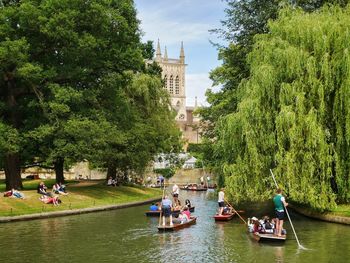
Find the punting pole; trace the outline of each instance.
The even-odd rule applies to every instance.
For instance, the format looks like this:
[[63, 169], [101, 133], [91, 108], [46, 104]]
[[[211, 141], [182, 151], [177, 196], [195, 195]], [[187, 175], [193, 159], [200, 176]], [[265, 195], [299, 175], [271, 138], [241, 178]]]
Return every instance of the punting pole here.
[[240, 215], [229, 202], [225, 199], [226, 202], [233, 210], [246, 225], [247, 225], [247, 223]]

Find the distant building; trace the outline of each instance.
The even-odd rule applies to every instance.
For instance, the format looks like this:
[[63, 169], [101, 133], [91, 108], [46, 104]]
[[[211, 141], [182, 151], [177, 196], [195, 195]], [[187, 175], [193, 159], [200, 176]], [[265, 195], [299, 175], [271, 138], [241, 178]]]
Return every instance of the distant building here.
[[161, 50], [159, 41], [158, 39], [156, 54], [154, 61], [157, 62], [162, 69], [162, 77], [165, 83], [164, 88], [170, 93], [172, 107], [176, 110], [177, 114], [175, 119], [180, 130], [182, 131], [183, 137], [187, 143], [184, 148], [186, 149], [188, 143], [200, 143], [201, 140], [198, 128], [199, 124], [199, 117], [193, 114], [197, 107], [197, 97], [194, 107], [186, 107], [186, 96], [185, 73], [185, 69], [187, 65], [185, 62], [185, 55], [184, 50], [183, 43], [181, 43], [180, 54], [178, 59], [168, 58], [167, 50], [165, 46], [164, 55], [162, 57]]

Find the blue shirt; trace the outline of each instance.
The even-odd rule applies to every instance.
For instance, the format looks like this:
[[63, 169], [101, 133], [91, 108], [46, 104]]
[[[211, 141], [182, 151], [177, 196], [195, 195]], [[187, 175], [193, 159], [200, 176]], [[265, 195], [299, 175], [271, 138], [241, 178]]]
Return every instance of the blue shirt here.
[[163, 199], [162, 202], [162, 206], [166, 206], [171, 207], [172, 205], [172, 204], [171, 200], [167, 199]]
[[159, 208], [155, 205], [151, 205], [150, 208], [151, 211], [157, 211], [158, 209]]

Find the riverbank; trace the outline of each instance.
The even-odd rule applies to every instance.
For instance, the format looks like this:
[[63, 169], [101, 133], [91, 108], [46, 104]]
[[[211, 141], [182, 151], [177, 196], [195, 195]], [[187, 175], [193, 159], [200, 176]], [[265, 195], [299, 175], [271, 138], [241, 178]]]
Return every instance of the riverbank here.
[[350, 225], [350, 205], [340, 205], [333, 211], [327, 212], [323, 212], [323, 213], [313, 210], [310, 208], [306, 207], [296, 204], [289, 204], [289, 207], [299, 213], [305, 216], [316, 219], [329, 222]]
[[[39, 218], [53, 216], [58, 216], [91, 212], [96, 211], [115, 209], [146, 203], [155, 200], [160, 199], [161, 193], [161, 189], [146, 188], [138, 186], [126, 186], [110, 187], [106, 186], [100, 181], [86, 181], [68, 185], [68, 190], [69, 194], [65, 196], [58, 196], [63, 201], [58, 207], [51, 204], [44, 204], [39, 199], [40, 195], [36, 193], [36, 190], [29, 190], [21, 191], [25, 194], [25, 199], [21, 199], [5, 197], [0, 197], [0, 221], [6, 222], [12, 217], [16, 220], [20, 220], [17, 216], [21, 216], [25, 219]], [[31, 182], [32, 185], [40, 182]]]

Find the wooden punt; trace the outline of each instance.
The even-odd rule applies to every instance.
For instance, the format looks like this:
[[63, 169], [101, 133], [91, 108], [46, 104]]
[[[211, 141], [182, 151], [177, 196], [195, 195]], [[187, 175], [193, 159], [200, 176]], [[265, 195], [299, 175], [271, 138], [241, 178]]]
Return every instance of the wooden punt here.
[[235, 213], [231, 213], [233, 214], [225, 214], [221, 215], [217, 214], [214, 216], [215, 221], [228, 221], [232, 219], [234, 217]]
[[188, 227], [196, 223], [196, 221], [197, 217], [195, 217], [191, 216], [190, 220], [181, 224], [182, 223], [174, 223], [172, 226], [168, 225], [163, 226], [161, 225], [158, 226], [158, 230], [162, 232], [167, 231], [175, 231], [184, 228]]
[[[147, 216], [160, 216], [160, 212], [161, 212], [160, 210], [154, 211], [148, 210], [150, 211], [146, 211], [145, 214]], [[173, 210], [172, 213], [173, 216], [177, 216], [179, 215], [181, 211], [179, 210]], [[191, 212], [194, 212], [195, 211], [195, 207], [193, 206], [189, 208], [190, 213]]]
[[[161, 211], [160, 210], [154, 211], [148, 210], [150, 211], [146, 211], [145, 214], [147, 216], [160, 216]], [[176, 216], [180, 214], [180, 210], [174, 210], [170, 212], [173, 214], [171, 215]]]
[[181, 190], [194, 191], [207, 191], [208, 188], [204, 187], [199, 187], [201, 188], [195, 187], [180, 187]]
[[285, 235], [280, 236], [280, 237], [270, 233], [250, 233], [250, 234], [253, 238], [255, 240], [259, 242], [284, 242], [286, 240], [287, 236]]

